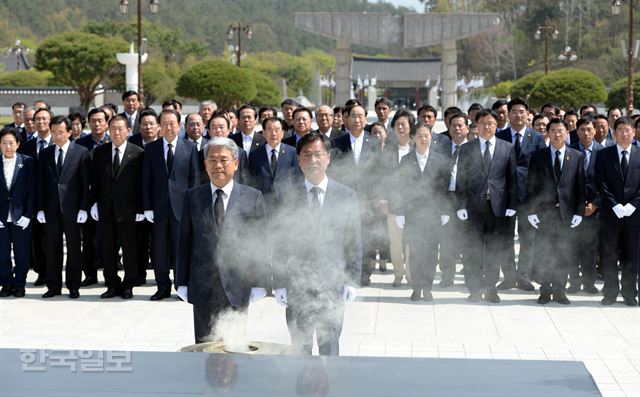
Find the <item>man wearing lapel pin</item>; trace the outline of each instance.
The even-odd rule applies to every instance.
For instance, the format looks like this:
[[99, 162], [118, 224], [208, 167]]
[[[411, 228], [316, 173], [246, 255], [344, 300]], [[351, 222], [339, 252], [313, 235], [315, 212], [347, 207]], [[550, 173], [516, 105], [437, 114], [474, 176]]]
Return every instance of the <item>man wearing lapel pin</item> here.
[[229, 137], [231, 139], [248, 154], [254, 149], [263, 145], [264, 145], [265, 141], [264, 137], [259, 133], [255, 131], [256, 118], [256, 110], [254, 107], [244, 104], [238, 110], [237, 115], [239, 132], [231, 134]]
[[553, 301], [565, 305], [571, 304], [565, 294], [565, 290], [569, 271], [568, 265], [572, 250], [572, 230], [581, 224], [585, 209], [583, 154], [577, 150], [567, 147], [566, 140], [568, 133], [567, 122], [558, 118], [553, 118], [547, 125], [550, 141], [549, 148], [540, 149], [532, 154], [527, 178], [528, 214], [527, 218], [532, 227], [538, 230], [537, 239], [537, 247], [542, 258], [537, 263], [537, 273], [541, 285], [538, 304], [548, 304], [553, 294]]
[[[127, 118], [119, 114], [109, 120], [109, 130], [112, 142], [94, 148], [92, 160], [92, 174], [91, 193], [93, 205], [90, 212], [92, 218], [100, 223], [102, 229], [103, 269], [107, 291], [100, 296], [104, 299], [119, 296], [126, 300], [133, 297], [132, 290], [137, 280], [137, 256], [138, 244], [136, 223], [144, 220], [141, 197], [143, 149], [126, 141], [130, 129]], [[122, 282], [117, 273], [117, 254], [121, 244], [123, 253], [124, 280]]]
[[[186, 191], [180, 227], [180, 240], [178, 248], [177, 283], [180, 298], [193, 305], [195, 339], [197, 344], [221, 336], [211, 334], [215, 329], [217, 316], [227, 310], [240, 310], [247, 307], [250, 300], [259, 299], [266, 295], [264, 288], [251, 288], [262, 283], [264, 270], [256, 260], [260, 251], [264, 203], [262, 194], [257, 190], [233, 181], [233, 176], [238, 167], [238, 146], [228, 138], [217, 137], [211, 139], [204, 147], [206, 169], [211, 182]], [[238, 243], [237, 236], [242, 236], [242, 244]]]

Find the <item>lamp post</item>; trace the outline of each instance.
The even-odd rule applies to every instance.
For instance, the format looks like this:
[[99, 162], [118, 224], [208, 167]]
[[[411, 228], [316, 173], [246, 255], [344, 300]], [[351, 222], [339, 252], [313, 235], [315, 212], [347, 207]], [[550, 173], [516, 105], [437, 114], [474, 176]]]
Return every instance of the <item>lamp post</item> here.
[[578, 58], [578, 56], [575, 50], [574, 50], [569, 46], [567, 46], [564, 51], [559, 54], [558, 56], [558, 60], [567, 62], [566, 63], [567, 68], [571, 62], [575, 62]]
[[[142, 64], [143, 42], [141, 31], [141, 0], [136, 0], [137, 4], [136, 10], [137, 14], [137, 50], [138, 62], [137, 66], [138, 70], [138, 94], [140, 102], [144, 104], [144, 94], [143, 79]], [[159, 4], [159, 0], [149, 0], [149, 9], [152, 14], [158, 13]], [[127, 14], [129, 9], [129, 0], [120, 0], [119, 7], [122, 14]], [[146, 53], [146, 45], [144, 47]], [[144, 43], [146, 44], [146, 38]]]
[[554, 24], [547, 18], [545, 21], [544, 25], [539, 25], [536, 30], [534, 37], [537, 40], [544, 39], [544, 56], [545, 76], [548, 72], [548, 42], [549, 34], [554, 41], [558, 36], [558, 32]]
[[235, 48], [236, 56], [236, 66], [240, 67], [242, 51], [242, 35], [246, 35], [246, 38], [250, 40], [252, 36], [252, 32], [249, 25], [242, 26], [239, 22], [236, 24], [230, 24], [227, 33], [227, 38], [229, 41], [233, 40], [234, 34], [235, 33], [237, 40], [237, 44]]
[[[628, 36], [626, 53], [627, 61], [627, 90], [626, 103], [627, 115], [630, 116], [633, 111], [633, 39], [633, 0], [629, 0], [629, 19]], [[611, 6], [613, 16], [621, 14], [621, 0], [614, 0]]]

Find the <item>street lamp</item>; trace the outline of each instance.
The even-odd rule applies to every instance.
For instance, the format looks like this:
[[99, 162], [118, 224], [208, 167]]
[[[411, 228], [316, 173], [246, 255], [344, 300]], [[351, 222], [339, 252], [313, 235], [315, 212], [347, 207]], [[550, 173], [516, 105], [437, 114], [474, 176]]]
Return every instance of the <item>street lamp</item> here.
[[570, 62], [575, 62], [578, 58], [576, 51], [574, 50], [569, 46], [567, 46], [563, 52], [558, 55], [558, 60], [562, 61], [566, 61], [566, 65], [568, 66]]
[[[140, 102], [144, 104], [144, 93], [143, 80], [142, 65], [143, 41], [141, 33], [141, 0], [136, 0], [137, 5], [136, 9], [137, 13], [137, 42], [138, 66], [137, 64], [138, 72], [138, 94]], [[159, 4], [159, 0], [149, 0], [149, 9], [152, 14], [158, 13]], [[120, 0], [119, 7], [122, 14], [127, 14], [129, 10], [129, 0]], [[146, 38], [145, 40], [144, 49], [146, 53]]]
[[539, 25], [536, 30], [534, 37], [536, 40], [540, 40], [543, 36], [544, 40], [544, 54], [545, 76], [548, 72], [548, 42], [549, 34], [554, 41], [558, 36], [558, 32], [554, 24], [547, 18], [544, 25]]
[[[629, 19], [628, 36], [626, 53], [627, 61], [627, 90], [626, 103], [627, 115], [630, 116], [633, 111], [633, 35], [633, 0], [629, 0]], [[620, 15], [621, 11], [621, 0], [614, 0], [611, 5], [612, 15]]]
[[252, 32], [249, 25], [243, 26], [238, 22], [236, 25], [230, 24], [227, 33], [227, 38], [229, 41], [233, 40], [234, 34], [235, 33], [237, 40], [237, 45], [235, 49], [236, 55], [236, 64], [239, 68], [241, 62], [242, 48], [242, 35], [244, 34], [249, 41], [252, 36]]

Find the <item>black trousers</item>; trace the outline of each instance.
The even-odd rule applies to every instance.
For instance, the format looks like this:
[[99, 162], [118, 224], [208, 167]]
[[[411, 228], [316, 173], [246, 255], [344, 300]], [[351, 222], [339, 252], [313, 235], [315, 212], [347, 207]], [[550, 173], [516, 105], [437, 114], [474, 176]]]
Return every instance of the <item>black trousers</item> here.
[[164, 291], [170, 291], [172, 283], [170, 276], [170, 270], [172, 270], [175, 277], [177, 247], [179, 227], [179, 223], [170, 209], [168, 215], [164, 220], [158, 220], [153, 223], [152, 230], [152, 241], [153, 263], [155, 277], [159, 290]]
[[222, 297], [217, 299], [212, 299], [206, 304], [193, 304], [194, 328], [195, 339], [196, 343], [202, 343], [214, 340], [217, 337], [211, 333], [215, 330], [215, 326], [219, 315], [226, 310], [240, 310], [233, 307], [226, 298]]
[[[631, 224], [627, 218], [619, 219], [601, 219], [600, 237], [603, 249], [604, 291], [604, 297], [615, 298], [620, 291], [624, 298], [636, 298], [638, 294], [639, 254], [640, 226], [636, 224]], [[618, 261], [622, 264], [621, 290], [618, 279]]]
[[572, 252], [572, 244], [575, 240], [573, 230], [569, 225], [562, 223], [560, 216], [560, 210], [559, 208], [539, 214], [540, 223], [537, 235], [537, 250], [541, 255], [541, 259], [536, 265], [538, 278], [541, 285], [540, 292], [544, 294], [559, 293], [565, 293], [566, 285], [569, 269], [568, 264], [570, 260]]
[[[82, 270], [85, 276], [89, 278], [97, 278], [97, 268], [96, 263], [97, 259], [96, 240], [96, 236], [98, 224], [89, 216], [87, 220], [84, 224], [80, 225], [82, 237]], [[101, 245], [101, 242], [97, 243]]]
[[137, 281], [141, 282], [146, 281], [147, 269], [152, 260], [151, 249], [151, 244], [152, 224], [145, 220], [141, 222], [137, 222], [136, 225], [137, 241], [138, 245], [137, 254]]
[[35, 220], [35, 215], [30, 223], [30, 225], [32, 232], [32, 236], [30, 250], [30, 266], [37, 274], [46, 277], [46, 241], [45, 224], [41, 224]]
[[80, 226], [75, 220], [71, 221], [63, 219], [62, 214], [59, 210], [57, 216], [51, 216], [47, 217], [45, 225], [46, 237], [46, 249], [47, 261], [46, 282], [48, 289], [55, 290], [60, 290], [62, 286], [63, 254], [63, 242], [62, 237], [64, 232], [67, 245], [67, 258], [65, 271], [66, 279], [65, 285], [69, 289], [79, 289], [82, 275], [82, 263], [81, 240]]
[[569, 262], [569, 278], [571, 283], [581, 284], [585, 286], [594, 286], [596, 279], [596, 269], [599, 241], [599, 220], [597, 213], [587, 217], [583, 217], [582, 223], [575, 229], [574, 238], [574, 254], [575, 261]]
[[[511, 281], [522, 280], [530, 280], [532, 277], [532, 273], [536, 235], [535, 230], [528, 221], [526, 210], [522, 205], [516, 209], [516, 215], [507, 219], [505, 234], [505, 258], [502, 264], [502, 270], [505, 280]], [[515, 261], [515, 242], [514, 238], [516, 226], [516, 218], [517, 220], [518, 240], [520, 244], [519, 258], [517, 264]]]
[[470, 214], [467, 227], [467, 239], [465, 253], [465, 277], [467, 286], [471, 292], [495, 292], [500, 270], [500, 264], [504, 259], [504, 244], [506, 225], [508, 218], [494, 216], [491, 207], [491, 202], [487, 200], [482, 214]]
[[463, 260], [463, 246], [466, 241], [467, 226], [464, 221], [459, 220], [454, 213], [447, 224], [440, 228], [441, 232], [438, 233], [439, 245], [439, 264], [442, 279], [446, 279], [453, 280], [456, 268], [456, 263]]
[[434, 229], [436, 225], [431, 226], [426, 229], [432, 229], [431, 233], [421, 233], [415, 228], [406, 228], [406, 234], [410, 253], [409, 266], [411, 278], [411, 285], [414, 290], [431, 290], [432, 288], [437, 262], [437, 240], [433, 234], [437, 233]]
[[[137, 241], [136, 224], [135, 222], [120, 223], [114, 220], [112, 216], [108, 216], [101, 220], [102, 233], [103, 271], [107, 288], [121, 288], [130, 289], [134, 287], [137, 277], [137, 249], [138, 245]], [[118, 275], [117, 258], [120, 245], [122, 246], [123, 254], [124, 280], [122, 282]]]

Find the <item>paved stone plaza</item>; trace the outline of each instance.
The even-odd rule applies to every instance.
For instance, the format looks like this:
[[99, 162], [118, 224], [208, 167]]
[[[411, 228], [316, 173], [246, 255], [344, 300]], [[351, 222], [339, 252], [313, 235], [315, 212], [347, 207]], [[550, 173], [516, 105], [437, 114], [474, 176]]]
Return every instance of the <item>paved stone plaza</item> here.
[[[640, 397], [640, 310], [619, 304], [604, 308], [600, 304], [601, 297], [582, 294], [568, 295], [573, 303], [567, 307], [553, 303], [543, 306], [536, 304], [537, 294], [513, 290], [501, 294], [502, 304], [468, 304], [461, 274], [456, 276], [456, 286], [447, 290], [434, 286], [434, 303], [409, 301], [410, 290], [406, 285], [399, 289], [391, 288], [392, 272], [388, 271], [384, 274], [374, 273], [371, 286], [359, 290], [358, 301], [348, 304], [341, 342], [341, 355], [370, 356], [518, 359], [535, 360], [578, 360], [584, 362], [605, 397], [619, 396]], [[117, 298], [102, 301], [99, 296], [105, 289], [101, 286], [83, 288], [79, 301], [72, 301], [65, 295], [47, 300], [39, 298], [46, 289], [31, 287], [35, 274], [30, 272], [26, 299], [5, 298], [0, 300], [0, 348], [48, 348], [109, 350], [174, 351], [193, 342], [192, 307], [174, 296], [170, 299], [158, 302], [148, 301], [156, 289], [152, 280], [147, 286], [134, 288], [134, 300], [126, 301]], [[289, 344], [283, 308], [278, 306], [273, 298], [266, 298], [249, 306], [249, 339]]]

